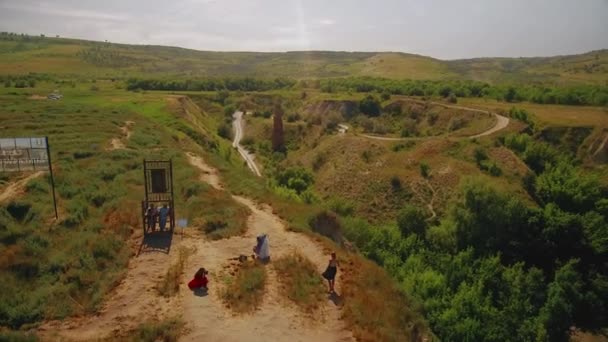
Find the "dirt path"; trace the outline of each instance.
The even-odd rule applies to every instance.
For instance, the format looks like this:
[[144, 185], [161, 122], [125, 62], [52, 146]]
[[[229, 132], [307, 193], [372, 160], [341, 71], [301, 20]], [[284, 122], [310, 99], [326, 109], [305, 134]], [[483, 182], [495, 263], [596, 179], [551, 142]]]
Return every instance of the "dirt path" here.
[[[446, 108], [459, 109], [482, 113], [489, 114], [493, 114], [497, 120], [494, 126], [490, 128], [485, 131], [478, 134], [466, 137], [452, 139], [472, 139], [490, 135], [507, 127], [509, 123], [510, 119], [504, 116], [484, 110], [460, 106], [443, 104], [444, 103], [433, 102], [429, 103], [441, 106]], [[361, 134], [359, 135], [368, 138], [377, 140], [390, 141], [418, 141], [434, 139], [441, 138], [450, 138], [449, 136], [445, 135], [438, 136], [434, 137], [413, 137], [405, 138], [385, 137], [366, 134]], [[425, 104], [425, 101], [411, 100], [414, 102]]]
[[[220, 298], [219, 291], [222, 281], [220, 276], [229, 265], [234, 257], [250, 253], [257, 235], [268, 234], [271, 256], [273, 260], [293, 251], [298, 251], [317, 265], [320, 274], [326, 265], [329, 252], [305, 235], [287, 231], [283, 222], [274, 214], [269, 206], [259, 206], [249, 199], [233, 195], [235, 200], [249, 208], [252, 213], [247, 222], [247, 231], [244, 235], [216, 241], [207, 240], [203, 234], [192, 228], [186, 229], [186, 236], [168, 234], [144, 237], [138, 232], [131, 239], [135, 254], [130, 260], [126, 276], [111, 293], [98, 313], [64, 320], [46, 322], [38, 328], [38, 335], [45, 341], [86, 341], [124, 336], [144, 322], [180, 317], [186, 322], [186, 334], [179, 339], [188, 341], [353, 341], [353, 337], [340, 319], [340, 309], [328, 298], [314, 318], [305, 314], [280, 294], [276, 275], [270, 263], [267, 267], [268, 274], [266, 290], [261, 307], [252, 314], [237, 316], [224, 306]], [[183, 247], [194, 251], [186, 263], [178, 296], [169, 298], [161, 297], [156, 288]], [[187, 153], [189, 162], [201, 171], [201, 181], [205, 181], [218, 190], [223, 190], [217, 170], [207, 165], [201, 157], [191, 153]], [[210, 289], [207, 295], [199, 296], [188, 289], [187, 282], [200, 266], [210, 270]]]
[[243, 122], [242, 118], [244, 113], [240, 111], [236, 111], [233, 115], [234, 120], [233, 122], [234, 134], [233, 147], [236, 148], [246, 162], [248, 166], [256, 176], [260, 177], [261, 174], [254, 160], [254, 156], [247, 151], [240, 143], [243, 136]]
[[8, 184], [5, 188], [1, 190], [0, 195], [0, 203], [13, 198], [18, 195], [22, 192], [29, 181], [43, 174], [42, 170], [29, 175], [26, 177], [16, 181]]
[[180, 315], [179, 297], [165, 298], [160, 296], [156, 288], [159, 283], [163, 278], [169, 266], [178, 253], [179, 243], [178, 239], [169, 233], [150, 237], [143, 239], [142, 233], [136, 234], [130, 239], [136, 254], [129, 261], [126, 275], [112, 292], [97, 314], [70, 318], [63, 321], [52, 321], [44, 323], [38, 330], [39, 336], [45, 341], [67, 340], [72, 341], [90, 341], [105, 338], [124, 336], [144, 321], [157, 321]]
[[124, 149], [126, 148], [125, 143], [125, 141], [128, 141], [132, 134], [131, 128], [136, 123], [132, 121], [126, 121], [124, 126], [119, 127], [120, 132], [121, 130], [122, 136], [118, 138], [112, 138], [110, 142], [110, 147], [107, 148], [107, 150], [111, 150]]
[[[352, 334], [346, 330], [340, 318], [339, 309], [329, 298], [314, 320], [306, 315], [279, 293], [277, 279], [272, 267], [272, 262], [267, 266], [268, 278], [266, 290], [261, 307], [251, 315], [236, 316], [221, 303], [219, 290], [221, 282], [220, 275], [230, 264], [232, 258], [237, 257], [241, 254], [249, 254], [255, 242], [255, 236], [268, 233], [271, 257], [275, 259], [293, 251], [297, 251], [309, 258], [322, 271], [327, 262], [328, 252], [305, 235], [287, 231], [283, 222], [273, 213], [271, 208], [265, 205], [259, 206], [249, 199], [233, 195], [235, 200], [249, 208], [252, 213], [248, 220], [248, 230], [244, 235], [216, 241], [208, 241], [203, 239], [199, 232], [192, 232], [184, 238], [183, 245], [189, 248], [196, 248], [195, 254], [190, 257], [185, 269], [186, 276], [194, 274], [199, 267], [204, 267], [210, 270], [210, 289], [206, 296], [198, 296], [189, 291], [184, 281], [180, 292], [183, 297], [183, 316], [190, 331], [183, 339], [187, 341], [353, 341]], [[194, 166], [198, 167], [206, 177], [211, 174], [218, 175], [198, 157], [194, 156], [189, 158]], [[221, 185], [212, 178], [210, 184], [221, 190]]]

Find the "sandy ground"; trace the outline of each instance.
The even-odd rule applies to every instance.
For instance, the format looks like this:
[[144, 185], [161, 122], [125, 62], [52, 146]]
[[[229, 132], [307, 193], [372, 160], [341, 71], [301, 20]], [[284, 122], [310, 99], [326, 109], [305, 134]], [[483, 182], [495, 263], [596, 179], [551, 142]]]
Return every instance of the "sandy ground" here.
[[8, 184], [7, 186], [0, 190], [0, 202], [3, 202], [17, 196], [23, 192], [24, 188], [31, 179], [38, 177], [43, 174], [42, 170], [29, 175], [26, 177], [16, 181]]
[[131, 127], [136, 123], [132, 121], [126, 121], [124, 126], [122, 126], [118, 129], [121, 131], [121, 137], [115, 138], [113, 138], [110, 142], [110, 146], [106, 149], [109, 150], [125, 149], [126, 147], [124, 142], [129, 140], [132, 134]]
[[[235, 200], [247, 206], [252, 213], [247, 222], [247, 230], [244, 235], [216, 241], [207, 240], [197, 229], [185, 228], [186, 235], [177, 234], [143, 238], [140, 232], [131, 239], [135, 248], [142, 241], [134, 257], [130, 260], [126, 276], [112, 292], [98, 314], [44, 323], [38, 331], [43, 340], [53, 341], [62, 340], [86, 341], [123, 336], [143, 322], [181, 316], [186, 324], [185, 333], [180, 340], [191, 341], [353, 341], [353, 337], [340, 318], [339, 296], [329, 296], [314, 317], [301, 311], [297, 306], [280, 294], [276, 274], [272, 267], [272, 260], [267, 266], [268, 275], [266, 289], [261, 307], [252, 314], [236, 315], [222, 303], [219, 293], [222, 285], [220, 275], [234, 263], [234, 258], [242, 254], [249, 255], [255, 242], [255, 237], [260, 234], [268, 234], [271, 258], [276, 258], [296, 250], [316, 264], [321, 274], [327, 263], [329, 251], [307, 236], [286, 230], [286, 226], [267, 205], [259, 205], [244, 197], [232, 196]], [[194, 251], [186, 263], [179, 294], [171, 298], [162, 298], [155, 288], [182, 247]], [[201, 179], [219, 190], [223, 189], [217, 170], [207, 165], [201, 157], [191, 153], [187, 153], [190, 163], [201, 171]], [[201, 267], [208, 269], [210, 282], [209, 292], [205, 294], [193, 293], [186, 285], [190, 277]], [[338, 272], [337, 289], [339, 294], [340, 281]]]

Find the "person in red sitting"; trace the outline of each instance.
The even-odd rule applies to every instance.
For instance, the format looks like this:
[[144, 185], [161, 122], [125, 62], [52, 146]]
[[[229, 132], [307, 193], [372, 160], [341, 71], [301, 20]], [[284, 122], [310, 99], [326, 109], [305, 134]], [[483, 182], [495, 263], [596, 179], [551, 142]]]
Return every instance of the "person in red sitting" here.
[[198, 289], [201, 288], [207, 289], [208, 280], [207, 277], [208, 272], [204, 268], [200, 268], [195, 274], [193, 279], [188, 283], [188, 287], [192, 290]]

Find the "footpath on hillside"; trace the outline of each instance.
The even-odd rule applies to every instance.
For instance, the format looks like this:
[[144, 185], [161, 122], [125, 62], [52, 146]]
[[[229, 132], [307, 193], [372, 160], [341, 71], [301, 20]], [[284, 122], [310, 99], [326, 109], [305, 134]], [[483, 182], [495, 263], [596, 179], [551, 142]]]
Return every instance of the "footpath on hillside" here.
[[[272, 208], [266, 205], [259, 205], [246, 197], [232, 196], [235, 200], [249, 208], [252, 212], [247, 222], [247, 230], [243, 235], [215, 241], [208, 240], [202, 232], [193, 227], [185, 228], [186, 234], [181, 236], [177, 232], [170, 237], [168, 250], [148, 249], [143, 246], [141, 234], [135, 234], [131, 240], [134, 245], [141, 244], [136, 255], [131, 258], [125, 278], [111, 293], [97, 314], [44, 323], [38, 331], [43, 340], [64, 340], [85, 341], [126, 336], [141, 323], [179, 317], [186, 323], [185, 332], [180, 339], [186, 341], [348, 341], [355, 340], [341, 319], [340, 307], [336, 306], [329, 296], [314, 316], [306, 314], [279, 292], [279, 283], [271, 262], [266, 267], [268, 276], [261, 306], [251, 314], [236, 315], [221, 302], [220, 291], [222, 284], [220, 274], [229, 267], [233, 258], [250, 253], [258, 235], [267, 234], [269, 239], [271, 258], [276, 259], [295, 251], [306, 257], [316, 265], [320, 275], [327, 263], [329, 251], [304, 234], [288, 231], [283, 221], [273, 213]], [[157, 288], [168, 269], [179, 257], [179, 251], [184, 249], [192, 252], [185, 264], [178, 295], [166, 298], [160, 295]], [[219, 173], [195, 153], [188, 153], [187, 157], [191, 164], [201, 171], [200, 180], [223, 192]], [[189, 290], [186, 284], [189, 279], [201, 266], [210, 271], [210, 286], [207, 294], [201, 297]], [[169, 237], [158, 236], [161, 240]]]

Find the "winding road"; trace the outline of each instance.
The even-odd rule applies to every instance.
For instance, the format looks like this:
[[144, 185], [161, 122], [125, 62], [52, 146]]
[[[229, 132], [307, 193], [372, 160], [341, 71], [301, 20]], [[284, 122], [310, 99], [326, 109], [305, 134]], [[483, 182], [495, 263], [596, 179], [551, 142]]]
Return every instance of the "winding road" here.
[[[507, 127], [510, 121], [510, 119], [504, 116], [484, 110], [460, 106], [443, 104], [444, 103], [433, 102], [429, 102], [432, 104], [441, 106], [445, 108], [459, 109], [482, 113], [487, 114], [493, 114], [497, 120], [494, 126], [485, 131], [475, 135], [466, 137], [458, 138], [459, 139], [473, 139], [478, 138], [484, 136], [490, 135]], [[427, 140], [445, 137], [450, 137], [445, 135], [440, 136], [422, 137], [408, 137], [404, 138], [386, 137], [379, 136], [366, 134], [359, 135], [361, 136], [372, 139], [387, 141], [416, 141]], [[425, 101], [413, 100], [411, 101], [422, 104], [425, 104]]]
[[243, 158], [253, 173], [259, 177], [261, 177], [261, 174], [254, 160], [254, 156], [241, 145], [240, 146], [240, 142], [243, 136], [243, 122], [242, 118], [244, 113], [240, 111], [236, 111], [233, 115], [234, 120], [233, 122], [234, 134], [233, 147], [237, 149], [239, 153]]

